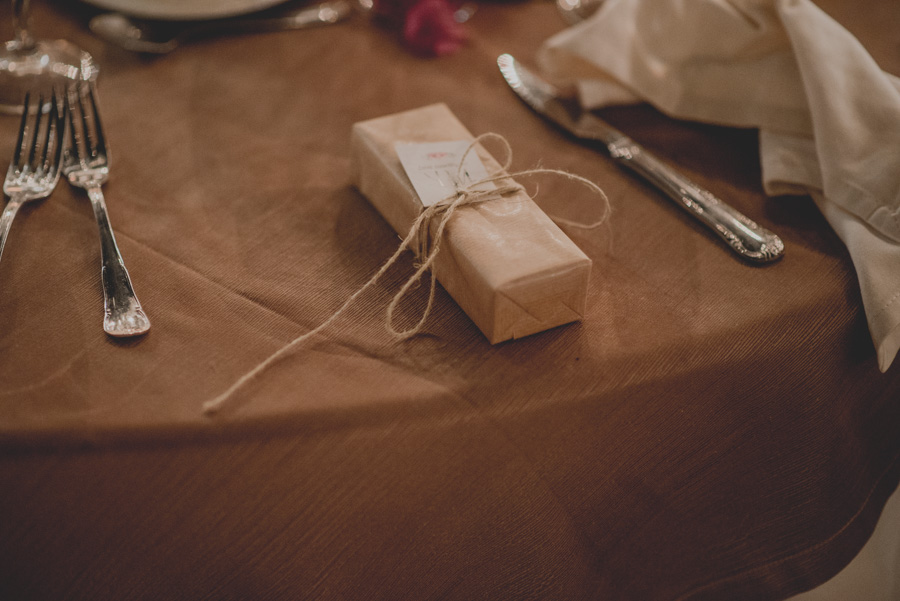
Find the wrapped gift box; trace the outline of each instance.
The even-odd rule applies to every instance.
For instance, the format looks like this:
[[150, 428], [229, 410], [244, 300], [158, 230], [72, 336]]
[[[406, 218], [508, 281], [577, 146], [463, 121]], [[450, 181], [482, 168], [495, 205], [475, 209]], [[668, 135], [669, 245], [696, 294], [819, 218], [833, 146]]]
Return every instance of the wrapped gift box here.
[[[582, 319], [592, 262], [534, 202], [524, 191], [482, 202], [458, 207], [449, 220], [433, 268], [439, 282], [492, 343], [518, 338]], [[473, 136], [443, 103], [357, 123], [352, 130], [353, 182], [401, 237], [405, 237], [424, 208], [397, 154], [395, 144], [472, 140]], [[475, 149], [489, 174], [503, 173], [501, 165], [479, 144]], [[439, 220], [435, 217], [430, 225], [432, 236]]]

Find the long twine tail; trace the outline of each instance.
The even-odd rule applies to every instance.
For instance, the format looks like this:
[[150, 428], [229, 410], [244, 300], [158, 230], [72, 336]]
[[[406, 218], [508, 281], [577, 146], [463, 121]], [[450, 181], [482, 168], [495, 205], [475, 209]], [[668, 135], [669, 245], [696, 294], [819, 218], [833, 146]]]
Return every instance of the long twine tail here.
[[[358, 290], [349, 297], [342, 306], [320, 325], [306, 333], [297, 337], [285, 346], [281, 348], [236, 381], [225, 391], [216, 397], [203, 403], [202, 408], [204, 414], [211, 415], [219, 411], [236, 392], [259, 374], [299, 345], [328, 327], [350, 307], [354, 301], [372, 286], [394, 265], [411, 242], [417, 230], [413, 228], [394, 253], [370, 279]], [[418, 219], [424, 219], [424, 213]]]

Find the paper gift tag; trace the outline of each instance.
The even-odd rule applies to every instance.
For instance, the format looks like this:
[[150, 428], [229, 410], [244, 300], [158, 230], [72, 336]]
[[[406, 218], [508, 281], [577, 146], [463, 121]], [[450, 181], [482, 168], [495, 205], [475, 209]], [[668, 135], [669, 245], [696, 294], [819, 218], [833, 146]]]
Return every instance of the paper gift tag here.
[[[418, 143], [395, 142], [395, 148], [402, 165], [423, 205], [427, 207], [456, 194], [459, 188], [466, 187], [489, 177], [486, 169], [474, 149], [467, 155], [461, 171], [459, 167], [465, 153], [472, 141], [458, 140], [442, 142]], [[481, 191], [497, 189], [493, 182], [483, 182], [472, 189]], [[460, 181], [456, 181], [458, 172], [461, 176]]]

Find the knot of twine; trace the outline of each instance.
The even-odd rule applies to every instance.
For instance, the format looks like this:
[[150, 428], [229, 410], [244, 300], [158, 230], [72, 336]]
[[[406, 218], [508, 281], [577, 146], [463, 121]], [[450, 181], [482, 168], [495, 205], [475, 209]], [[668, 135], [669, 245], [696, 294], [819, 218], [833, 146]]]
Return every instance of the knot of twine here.
[[[406, 249], [410, 249], [417, 258], [416, 269], [395, 295], [387, 308], [385, 326], [395, 340], [405, 340], [420, 333], [432, 309], [436, 288], [436, 277], [432, 268], [427, 303], [417, 323], [410, 328], [398, 330], [394, 325], [394, 312], [409, 291], [433, 265], [441, 249], [444, 231], [455, 211], [460, 207], [499, 199], [525, 190], [513, 178], [546, 174], [553, 174], [581, 183], [602, 198], [604, 211], [600, 219], [594, 223], [584, 224], [552, 216], [555, 222], [581, 229], [594, 229], [606, 222], [611, 210], [608, 197], [600, 187], [590, 180], [565, 171], [540, 167], [507, 174], [512, 162], [512, 149], [504, 137], [495, 133], [485, 133], [474, 139], [461, 157], [457, 170], [455, 193], [425, 208], [413, 223], [406, 236], [393, 254], [372, 277], [324, 322], [312, 330], [298, 337], [274, 353], [240, 378], [222, 394], [204, 403], [203, 412], [208, 415], [216, 413], [239, 389], [297, 346], [320, 332], [336, 320], [356, 299], [377, 282], [400, 258]], [[464, 186], [458, 183], [463, 181], [464, 165], [467, 157], [483, 140], [496, 140], [504, 147], [505, 159], [499, 172]], [[432, 224], [436, 219], [434, 234], [430, 235]], [[486, 185], [490, 183], [495, 185], [489, 189]]]

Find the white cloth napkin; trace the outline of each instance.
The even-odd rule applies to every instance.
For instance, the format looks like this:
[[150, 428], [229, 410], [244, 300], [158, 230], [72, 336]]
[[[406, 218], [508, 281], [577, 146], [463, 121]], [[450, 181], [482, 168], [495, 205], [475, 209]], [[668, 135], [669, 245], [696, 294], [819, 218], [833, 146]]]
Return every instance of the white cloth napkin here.
[[809, 0], [607, 0], [593, 17], [547, 40], [538, 54], [539, 65], [548, 77], [560, 83], [576, 83], [585, 108], [646, 101], [673, 117], [731, 126], [758, 128], [764, 189], [770, 195], [809, 193], [847, 247], [857, 271], [863, 302], [881, 370], [886, 372], [900, 348], [900, 79], [883, 71], [854, 36]]

